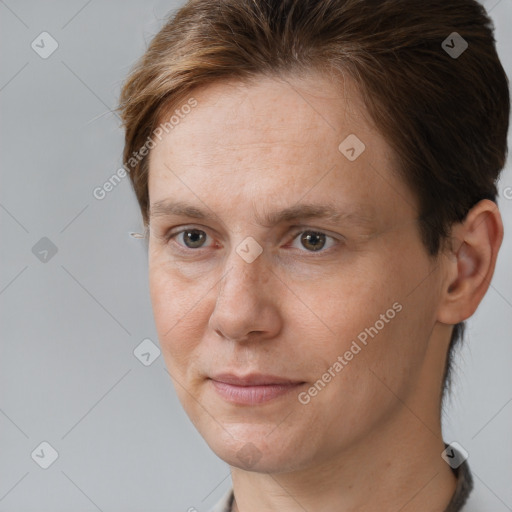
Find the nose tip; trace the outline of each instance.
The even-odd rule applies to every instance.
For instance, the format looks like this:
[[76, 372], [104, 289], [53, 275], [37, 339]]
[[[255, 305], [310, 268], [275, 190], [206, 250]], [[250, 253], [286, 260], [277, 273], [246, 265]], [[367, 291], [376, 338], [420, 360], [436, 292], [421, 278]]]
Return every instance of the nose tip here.
[[268, 286], [271, 271], [261, 256], [263, 249], [259, 243], [252, 237], [246, 237], [235, 249], [236, 254], [232, 254], [232, 264], [226, 272], [218, 289], [214, 307], [210, 319], [210, 326], [214, 332], [226, 339], [238, 341], [251, 341], [257, 335], [272, 336], [280, 330], [280, 323], [279, 312], [275, 305], [276, 291]]

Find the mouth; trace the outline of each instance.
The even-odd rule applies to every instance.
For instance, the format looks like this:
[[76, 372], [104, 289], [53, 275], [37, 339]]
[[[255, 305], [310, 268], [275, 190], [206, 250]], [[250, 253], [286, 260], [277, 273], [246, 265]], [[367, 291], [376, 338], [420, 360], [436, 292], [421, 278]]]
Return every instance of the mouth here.
[[245, 376], [238, 376], [231, 374], [221, 374], [209, 379], [213, 387], [219, 396], [225, 400], [231, 403], [243, 405], [254, 405], [264, 403], [284, 396], [297, 389], [306, 382], [294, 380], [271, 375], [256, 374], [252, 374]]

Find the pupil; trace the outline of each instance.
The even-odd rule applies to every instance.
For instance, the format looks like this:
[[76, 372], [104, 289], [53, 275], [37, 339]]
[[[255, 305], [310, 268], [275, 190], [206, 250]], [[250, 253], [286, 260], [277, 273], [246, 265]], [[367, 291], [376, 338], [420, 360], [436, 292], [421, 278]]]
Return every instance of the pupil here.
[[[303, 235], [302, 240], [304, 244], [305, 241], [305, 246], [313, 241], [312, 248], [313, 252], [322, 248], [325, 242], [325, 237], [326, 236], [321, 233], [308, 232], [310, 233], [308, 234]], [[318, 245], [316, 245], [320, 239], [321, 243]]]
[[[192, 244], [196, 244], [198, 242], [202, 242], [204, 237], [203, 233], [196, 230], [191, 230], [186, 232], [187, 237], [186, 238], [190, 240], [191, 240]], [[186, 239], [186, 243], [189, 247], [190, 246], [187, 241]]]

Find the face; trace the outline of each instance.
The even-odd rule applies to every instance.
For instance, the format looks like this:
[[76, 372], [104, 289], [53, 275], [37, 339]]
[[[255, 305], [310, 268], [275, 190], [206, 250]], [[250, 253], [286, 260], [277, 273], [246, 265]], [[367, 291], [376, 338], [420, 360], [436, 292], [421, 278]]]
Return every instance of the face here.
[[302, 470], [338, 456], [371, 435], [398, 414], [404, 400], [418, 387], [440, 297], [439, 272], [421, 243], [417, 221], [417, 203], [408, 187], [397, 177], [392, 151], [369, 120], [355, 86], [349, 81], [333, 83], [319, 74], [283, 79], [262, 78], [250, 84], [227, 82], [213, 84], [192, 93], [198, 104], [151, 150], [149, 180], [150, 207], [149, 274], [153, 311], [163, 355], [180, 400], [192, 422], [215, 453], [231, 465], [258, 471]]

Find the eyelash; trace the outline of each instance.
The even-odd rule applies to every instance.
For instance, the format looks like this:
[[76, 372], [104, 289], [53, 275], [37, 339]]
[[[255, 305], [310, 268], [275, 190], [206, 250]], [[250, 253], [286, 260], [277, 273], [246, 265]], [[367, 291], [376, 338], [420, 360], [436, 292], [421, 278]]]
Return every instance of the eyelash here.
[[[326, 249], [321, 249], [317, 251], [299, 250], [301, 252], [312, 255], [319, 254], [327, 254], [337, 249], [342, 240], [335, 237], [323, 231], [310, 228], [303, 227], [295, 231], [292, 236], [291, 242], [294, 242], [298, 235], [305, 233], [313, 233], [319, 235], [324, 235], [338, 243]], [[197, 231], [202, 232], [209, 236], [205, 230], [191, 227], [187, 227], [179, 231], [167, 233], [164, 237], [166, 244], [169, 244], [172, 240], [176, 238], [181, 234], [188, 231]], [[186, 247], [177, 242], [174, 243], [178, 246], [178, 251], [185, 253], [195, 252], [199, 252], [200, 250], [209, 247], [200, 247], [195, 249]]]

